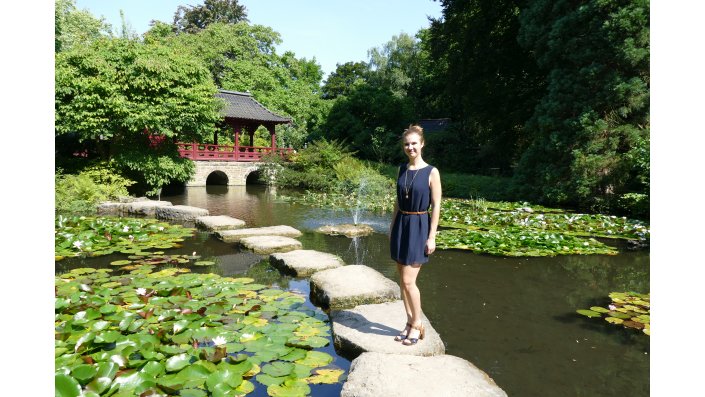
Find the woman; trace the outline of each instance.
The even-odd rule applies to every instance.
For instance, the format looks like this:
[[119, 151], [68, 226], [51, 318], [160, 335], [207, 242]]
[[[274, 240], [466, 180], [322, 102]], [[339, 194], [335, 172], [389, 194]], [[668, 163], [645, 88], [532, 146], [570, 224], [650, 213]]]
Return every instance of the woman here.
[[[411, 125], [402, 135], [403, 150], [408, 158], [408, 163], [400, 166], [397, 181], [397, 199], [390, 228], [390, 250], [392, 259], [396, 261], [400, 279], [401, 293], [407, 316], [406, 328], [394, 339], [406, 345], [413, 345], [424, 338], [425, 333], [421, 318], [421, 307], [420, 292], [416, 284], [416, 279], [423, 263], [426, 263], [436, 247], [435, 238], [440, 215], [441, 187], [440, 175], [438, 170], [424, 161], [421, 153], [424, 146], [423, 129], [417, 125]], [[432, 208], [429, 220], [429, 204]]]

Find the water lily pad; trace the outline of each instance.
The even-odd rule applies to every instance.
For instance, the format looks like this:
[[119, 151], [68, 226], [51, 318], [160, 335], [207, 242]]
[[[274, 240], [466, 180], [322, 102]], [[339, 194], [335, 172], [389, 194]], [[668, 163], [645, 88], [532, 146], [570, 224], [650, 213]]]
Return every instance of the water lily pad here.
[[621, 324], [625, 321], [623, 319], [615, 317], [606, 317], [605, 320], [610, 323], [615, 324]]
[[277, 361], [262, 367], [262, 372], [273, 377], [279, 377], [284, 376], [290, 374], [294, 367], [293, 363]]
[[308, 351], [305, 358], [295, 361], [296, 363], [312, 367], [319, 367], [324, 366], [328, 364], [333, 361], [333, 357], [327, 353], [323, 352], [315, 351]]
[[312, 376], [306, 379], [309, 383], [314, 384], [332, 384], [337, 383], [344, 372], [343, 370], [329, 369], [320, 369], [315, 371], [315, 375]]
[[589, 309], [595, 312], [602, 313], [608, 313], [609, 311], [610, 310], [602, 307], [597, 306], [593, 306]]
[[195, 261], [194, 264], [194, 266], [211, 266], [216, 264], [216, 262], [212, 261]]
[[299, 380], [287, 379], [283, 384], [279, 385], [272, 385], [267, 388], [267, 392], [270, 396], [275, 397], [295, 397], [304, 396], [310, 393], [311, 390], [307, 382], [303, 380]]
[[55, 396], [60, 397], [76, 397], [80, 395], [81, 391], [81, 387], [78, 381], [72, 377], [64, 374], [55, 374]]
[[188, 365], [191, 361], [191, 357], [188, 353], [183, 353], [170, 357], [166, 362], [166, 370], [169, 372], [174, 372], [182, 369]]
[[79, 365], [75, 367], [71, 370], [71, 375], [82, 384], [86, 384], [87, 383], [94, 378], [98, 371], [97, 367], [93, 365], [83, 364], [84, 365]]
[[118, 260], [110, 262], [110, 265], [115, 266], [123, 266], [131, 264], [133, 262], [130, 260]]
[[577, 313], [586, 316], [590, 318], [599, 317], [601, 317], [601, 314], [595, 311], [583, 309], [579, 309], [581, 310], [577, 310]]

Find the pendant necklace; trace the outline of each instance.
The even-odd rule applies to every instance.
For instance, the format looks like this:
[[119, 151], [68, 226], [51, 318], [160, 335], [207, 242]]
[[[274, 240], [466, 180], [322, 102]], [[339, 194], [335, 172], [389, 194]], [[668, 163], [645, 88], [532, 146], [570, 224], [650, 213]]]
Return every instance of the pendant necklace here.
[[410, 190], [413, 185], [414, 180], [419, 170], [417, 169], [412, 178], [411, 182], [407, 187], [407, 174], [411, 171], [407, 167], [407, 172], [406, 170], [405, 174], [403, 189], [405, 194], [405, 198], [408, 199]]

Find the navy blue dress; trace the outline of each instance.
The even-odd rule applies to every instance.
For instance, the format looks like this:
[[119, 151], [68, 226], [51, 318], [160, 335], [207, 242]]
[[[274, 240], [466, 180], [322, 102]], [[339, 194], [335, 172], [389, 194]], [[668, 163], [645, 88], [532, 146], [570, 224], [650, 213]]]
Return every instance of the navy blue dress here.
[[[430, 230], [430, 213], [418, 214], [403, 214], [401, 211], [410, 212], [419, 212], [428, 211], [431, 201], [431, 192], [429, 184], [430, 176], [433, 166], [429, 165], [417, 170], [408, 170], [408, 164], [402, 164], [400, 168], [397, 184], [397, 202], [400, 210], [396, 216], [391, 233], [390, 246], [391, 258], [402, 265], [421, 264], [428, 262], [429, 258], [425, 251], [426, 243]], [[408, 188], [408, 199], [406, 196]]]

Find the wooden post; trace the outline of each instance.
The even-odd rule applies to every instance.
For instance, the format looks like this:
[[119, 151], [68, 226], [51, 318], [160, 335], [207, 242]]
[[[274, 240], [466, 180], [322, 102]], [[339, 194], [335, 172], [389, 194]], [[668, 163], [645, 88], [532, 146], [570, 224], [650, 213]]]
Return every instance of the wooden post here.
[[235, 157], [235, 161], [239, 161], [239, 143], [240, 125], [235, 123], [234, 128], [234, 138], [235, 140], [234, 145]]
[[271, 150], [272, 154], [276, 153], [276, 136], [275, 127], [272, 123], [266, 126], [266, 127], [270, 134], [271, 140]]
[[192, 160], [196, 160], [197, 156], [197, 145], [198, 145], [195, 141], [193, 142], [192, 143]]

